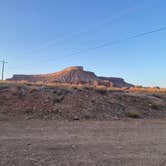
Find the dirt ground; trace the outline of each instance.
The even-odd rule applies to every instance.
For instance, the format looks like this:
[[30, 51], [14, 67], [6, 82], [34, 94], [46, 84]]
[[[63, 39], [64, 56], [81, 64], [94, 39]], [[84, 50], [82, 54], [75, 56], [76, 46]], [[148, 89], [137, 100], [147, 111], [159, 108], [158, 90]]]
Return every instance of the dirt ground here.
[[7, 121], [0, 121], [0, 165], [3, 166], [166, 166], [166, 120], [127, 120], [105, 121], [70, 121], [40, 120], [9, 120]]

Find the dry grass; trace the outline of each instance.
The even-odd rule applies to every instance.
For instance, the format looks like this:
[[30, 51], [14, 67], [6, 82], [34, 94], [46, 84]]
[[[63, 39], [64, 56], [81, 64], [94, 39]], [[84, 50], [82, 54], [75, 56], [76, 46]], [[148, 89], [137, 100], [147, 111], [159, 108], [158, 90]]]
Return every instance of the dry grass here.
[[128, 90], [130, 91], [134, 91], [138, 92], [136, 91], [143, 92], [166, 92], [166, 88], [150, 87], [146, 87], [148, 88], [142, 87], [132, 87]]
[[120, 88], [116, 87], [111, 87], [97, 86], [93, 86], [85, 84], [78, 84], [60, 83], [49, 83], [37, 82], [33, 83], [25, 81], [4, 81], [0, 80], [0, 85], [18, 85], [23, 86], [21, 85], [34, 86], [46, 86], [54, 88], [54, 87], [63, 88], [72, 88], [84, 90], [83, 89], [89, 90], [93, 90], [99, 92], [104, 93], [108, 91], [111, 92], [118, 91], [123, 92], [121, 91], [132, 92], [143, 92], [158, 93], [158, 92], [162, 93], [166, 93], [166, 88], [152, 87], [147, 87], [137, 86], [129, 88], [125, 87]]

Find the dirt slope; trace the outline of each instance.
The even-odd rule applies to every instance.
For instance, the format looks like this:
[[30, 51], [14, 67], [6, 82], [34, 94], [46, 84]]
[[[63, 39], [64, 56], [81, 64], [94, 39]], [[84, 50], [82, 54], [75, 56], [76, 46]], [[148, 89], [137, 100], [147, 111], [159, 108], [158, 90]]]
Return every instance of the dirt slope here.
[[133, 92], [121, 91], [112, 91], [104, 89], [98, 89], [90, 87], [82, 87], [58, 86], [52, 87], [44, 86], [20, 85], [11, 84], [7, 85], [0, 85], [0, 119], [8, 117], [15, 117], [47, 119], [51, 119], [82, 120], [92, 119], [97, 120], [106, 120], [130, 117], [135, 118], [162, 118], [166, 117], [166, 93]]

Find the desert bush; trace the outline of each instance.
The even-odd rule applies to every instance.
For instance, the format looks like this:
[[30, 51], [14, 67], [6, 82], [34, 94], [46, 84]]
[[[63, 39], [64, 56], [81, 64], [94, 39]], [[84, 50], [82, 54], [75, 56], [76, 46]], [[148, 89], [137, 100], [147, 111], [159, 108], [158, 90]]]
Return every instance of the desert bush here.
[[110, 92], [120, 92], [127, 91], [122, 89], [123, 88], [108, 88], [107, 91]]
[[22, 80], [18, 82], [21, 84], [27, 84], [28, 82], [29, 81]]
[[159, 166], [166, 166], [166, 161], [161, 161], [163, 162], [160, 162]]
[[28, 106], [24, 108], [24, 113], [27, 114], [32, 114], [33, 112], [33, 108]]
[[142, 88], [144, 87], [140, 85], [139, 85], [137, 85], [132, 88], [139, 88], [137, 89]]
[[89, 120], [95, 118], [91, 115], [85, 115], [84, 118], [85, 120]]
[[94, 90], [94, 87], [90, 86], [83, 85], [79, 88], [86, 90]]
[[53, 100], [55, 103], [59, 103], [59, 102], [63, 101], [64, 97], [65, 99], [65, 94], [66, 96], [68, 92], [69, 94], [69, 91], [65, 89], [55, 89], [53, 92]]
[[9, 85], [1, 84], [0, 85], [0, 90], [8, 89], [9, 87]]
[[140, 118], [140, 114], [136, 111], [130, 111], [127, 113], [127, 117], [132, 118]]
[[64, 96], [62, 95], [60, 96], [55, 96], [53, 100], [55, 104], [56, 103], [60, 103], [64, 98]]
[[29, 93], [33, 93], [38, 91], [38, 89], [34, 87], [30, 89], [29, 92]]
[[33, 86], [33, 84], [31, 83], [25, 83], [26, 86]]
[[101, 94], [106, 94], [107, 92], [107, 88], [103, 87], [98, 87], [94, 88], [95, 91]]
[[157, 98], [162, 98], [162, 96], [158, 94], [153, 94], [151, 95]]
[[155, 110], [159, 110], [160, 109], [159, 105], [153, 104], [152, 103], [151, 108]]

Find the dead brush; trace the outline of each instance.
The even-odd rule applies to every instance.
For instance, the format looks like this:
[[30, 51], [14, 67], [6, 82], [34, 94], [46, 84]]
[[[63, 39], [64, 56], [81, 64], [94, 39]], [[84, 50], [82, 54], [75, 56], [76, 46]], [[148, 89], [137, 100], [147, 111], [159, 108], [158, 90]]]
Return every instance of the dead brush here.
[[160, 106], [156, 104], [152, 104], [151, 107], [153, 110], [160, 110]]
[[0, 85], [0, 90], [4, 90], [9, 88], [9, 85], [1, 84]]
[[38, 89], [34, 87], [33, 87], [29, 89], [29, 93], [33, 93], [38, 91]]
[[154, 94], [156, 93], [152, 94], [152, 96], [160, 99], [161, 97], [162, 99], [162, 96], [158, 94]]
[[96, 87], [95, 86], [94, 91], [101, 94], [106, 94], [108, 91], [106, 87]]
[[85, 90], [94, 90], [94, 87], [93, 86], [83, 85], [79, 87], [82, 89]]

